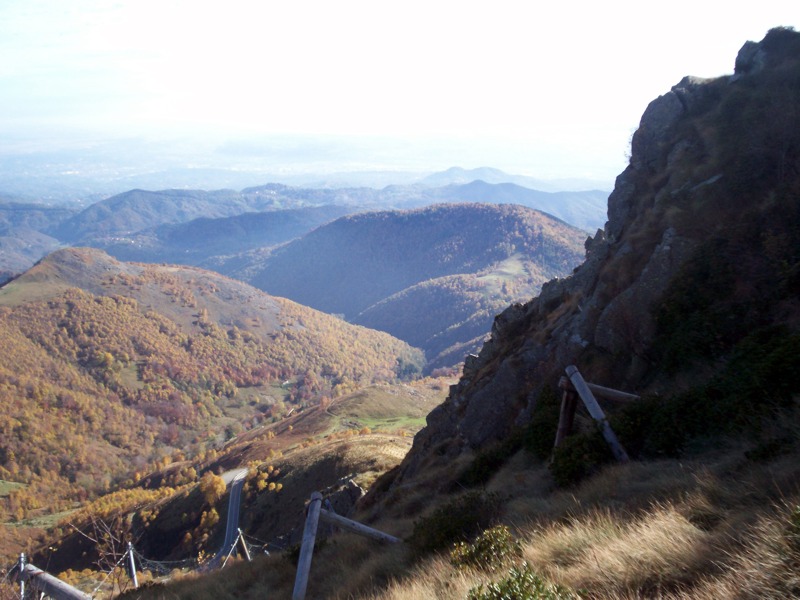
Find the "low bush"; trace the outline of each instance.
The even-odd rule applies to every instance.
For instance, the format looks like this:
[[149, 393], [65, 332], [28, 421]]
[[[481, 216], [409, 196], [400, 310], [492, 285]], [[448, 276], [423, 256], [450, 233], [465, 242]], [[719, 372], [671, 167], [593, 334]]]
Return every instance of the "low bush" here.
[[412, 533], [407, 541], [415, 557], [420, 558], [431, 553], [444, 550], [460, 541], [468, 541], [475, 538], [479, 533], [496, 524], [500, 516], [501, 498], [497, 493], [470, 492], [439, 507], [430, 515], [415, 522]]
[[451, 553], [451, 563], [458, 568], [473, 568], [488, 571], [496, 571], [513, 558], [520, 558], [522, 550], [521, 544], [515, 540], [508, 527], [501, 525], [486, 530], [482, 533], [471, 543], [463, 542], [457, 542]]
[[598, 429], [590, 433], [573, 435], [566, 438], [553, 453], [553, 459], [550, 466], [550, 470], [557, 485], [564, 487], [576, 484], [588, 476], [594, 473], [604, 464], [610, 462], [613, 457], [607, 443]]
[[[793, 399], [800, 391], [800, 382], [795, 375], [800, 369], [800, 335], [784, 327], [771, 326], [755, 330], [741, 340], [730, 350], [725, 366], [708, 382], [681, 393], [666, 397], [650, 396], [629, 404], [610, 418], [610, 424], [628, 453], [639, 458], [680, 457], [689, 441], [699, 438], [743, 433], [756, 439], [765, 435], [758, 430], [765, 418], [792, 405]], [[748, 453], [748, 458], [755, 461], [768, 460], [788, 451], [792, 445], [791, 437], [784, 436], [760, 441], [758, 446]]]
[[558, 426], [560, 411], [560, 399], [554, 388], [547, 386], [540, 392], [531, 416], [531, 420], [524, 433], [523, 440], [524, 447], [539, 459], [544, 460], [549, 458], [553, 449], [553, 444]]
[[519, 567], [511, 567], [507, 577], [499, 581], [486, 584], [471, 589], [468, 594], [468, 600], [577, 600], [578, 596], [561, 586], [548, 583], [532, 571], [529, 565], [524, 564]]

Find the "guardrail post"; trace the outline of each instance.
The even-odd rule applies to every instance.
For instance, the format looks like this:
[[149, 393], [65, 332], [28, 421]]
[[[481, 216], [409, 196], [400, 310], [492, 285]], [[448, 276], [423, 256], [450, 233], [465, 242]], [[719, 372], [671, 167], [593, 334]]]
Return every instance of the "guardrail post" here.
[[19, 568], [20, 598], [24, 600], [26, 591], [25, 588], [25, 575], [26, 557], [24, 553], [20, 553]]
[[245, 540], [244, 535], [241, 529], [239, 527], [238, 532], [238, 538], [237, 542], [240, 544], [242, 551], [247, 561], [251, 563], [252, 559], [249, 549]]
[[134, 587], [134, 589], [138, 589], [138, 578], [136, 570], [135, 560], [133, 547], [132, 542], [128, 542], [128, 557], [127, 557], [129, 573]]

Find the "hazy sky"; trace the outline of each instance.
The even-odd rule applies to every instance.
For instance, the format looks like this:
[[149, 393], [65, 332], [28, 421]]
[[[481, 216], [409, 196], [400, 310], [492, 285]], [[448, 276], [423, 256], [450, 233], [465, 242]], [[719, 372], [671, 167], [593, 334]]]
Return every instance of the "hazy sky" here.
[[436, 139], [442, 164], [486, 165], [543, 177], [583, 176], [611, 178], [624, 168], [629, 139], [648, 103], [687, 75], [714, 76], [731, 73], [737, 52], [746, 40], [761, 40], [769, 28], [780, 25], [800, 27], [796, 0], [767, 0], [735, 6], [702, 0], [660, 2], [594, 1], [346, 0], [0, 0], [0, 136], [60, 139], [79, 133], [110, 137], [124, 135], [169, 137], [194, 131], [210, 138], [283, 133], [393, 136], [407, 140], [406, 150], [422, 152], [429, 140]]

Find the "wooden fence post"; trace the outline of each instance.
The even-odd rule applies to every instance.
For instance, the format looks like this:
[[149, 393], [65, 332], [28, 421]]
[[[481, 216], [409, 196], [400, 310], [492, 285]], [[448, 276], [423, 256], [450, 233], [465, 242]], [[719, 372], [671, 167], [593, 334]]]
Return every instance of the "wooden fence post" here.
[[629, 458], [626, 452], [618, 440], [607, 420], [601, 408], [575, 365], [571, 365], [566, 368], [566, 372], [576, 391], [583, 401], [590, 415], [600, 424], [602, 433], [616, 459], [620, 462], [628, 462]]
[[563, 390], [560, 410], [559, 421], [554, 444], [554, 449], [558, 447], [570, 433], [572, 429], [577, 405], [577, 395], [574, 389], [566, 379], [562, 377], [559, 383], [559, 387]]
[[312, 493], [306, 519], [299, 558], [295, 583], [292, 600], [304, 600], [307, 588], [311, 563], [319, 519], [322, 500], [322, 495], [318, 492]]

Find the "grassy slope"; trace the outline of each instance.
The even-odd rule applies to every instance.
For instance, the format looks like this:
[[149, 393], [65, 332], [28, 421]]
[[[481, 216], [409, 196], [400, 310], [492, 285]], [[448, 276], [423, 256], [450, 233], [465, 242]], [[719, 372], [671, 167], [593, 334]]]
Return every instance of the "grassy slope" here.
[[[572, 489], [557, 489], [545, 465], [521, 450], [487, 483], [486, 492], [501, 494], [506, 500], [501, 522], [508, 524], [522, 548], [519, 557], [499, 564], [495, 571], [455, 568], [447, 553], [415, 561], [405, 546], [390, 547], [347, 534], [338, 534], [314, 555], [309, 598], [370, 598], [375, 600], [464, 599], [471, 588], [504, 578], [510, 565], [524, 561], [545, 580], [562, 586], [576, 597], [578, 589], [594, 599], [678, 598], [788, 598], [797, 593], [796, 563], [800, 558], [800, 486], [800, 446], [795, 442], [770, 458], [753, 459], [753, 447], [731, 439], [724, 449], [699, 451], [683, 459], [611, 465]], [[290, 598], [295, 568], [280, 555], [234, 565], [230, 571], [202, 577], [188, 576], [163, 588], [157, 587], [125, 598], [158, 599], [187, 599], [259, 597]], [[430, 514], [432, 507], [453, 498], [431, 498], [423, 481], [418, 487], [398, 492], [380, 507], [373, 507], [356, 517], [380, 529], [405, 538], [412, 533], [413, 515]], [[432, 477], [449, 477], [449, 473], [437, 472]]]

